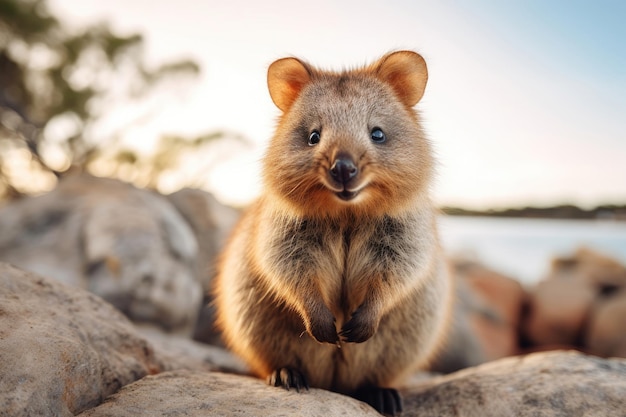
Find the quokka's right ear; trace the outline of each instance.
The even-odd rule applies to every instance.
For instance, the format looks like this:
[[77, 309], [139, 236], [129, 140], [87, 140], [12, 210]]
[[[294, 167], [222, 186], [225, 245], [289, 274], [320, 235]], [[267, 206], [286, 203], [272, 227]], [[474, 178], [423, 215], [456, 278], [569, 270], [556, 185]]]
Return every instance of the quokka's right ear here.
[[271, 64], [268, 70], [267, 79], [270, 95], [274, 103], [281, 111], [285, 112], [289, 109], [300, 93], [302, 89], [311, 79], [311, 75], [306, 64], [296, 58], [284, 58], [276, 61]]

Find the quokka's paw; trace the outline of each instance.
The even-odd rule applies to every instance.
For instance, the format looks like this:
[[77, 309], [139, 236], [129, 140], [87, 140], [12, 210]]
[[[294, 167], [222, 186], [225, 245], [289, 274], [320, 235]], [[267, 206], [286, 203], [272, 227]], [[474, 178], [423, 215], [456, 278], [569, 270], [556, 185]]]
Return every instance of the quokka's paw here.
[[349, 321], [344, 324], [339, 334], [342, 340], [342, 341], [350, 343], [359, 343], [364, 342], [373, 336], [377, 330], [378, 326], [378, 321], [376, 320], [364, 310], [361, 306], [353, 313]]
[[267, 378], [267, 382], [270, 386], [281, 387], [287, 390], [294, 387], [298, 393], [302, 389], [309, 390], [309, 385], [305, 376], [300, 371], [290, 368], [280, 368], [273, 371]]
[[367, 403], [380, 413], [386, 415], [395, 416], [402, 412], [402, 400], [400, 395], [396, 389], [390, 388], [384, 388], [372, 386], [367, 386], [361, 388], [355, 392], [352, 396], [359, 400]]
[[339, 340], [335, 324], [335, 319], [331, 311], [325, 307], [312, 314], [312, 318], [310, 321], [308, 330], [312, 337], [316, 339], [318, 342], [323, 343], [337, 344]]

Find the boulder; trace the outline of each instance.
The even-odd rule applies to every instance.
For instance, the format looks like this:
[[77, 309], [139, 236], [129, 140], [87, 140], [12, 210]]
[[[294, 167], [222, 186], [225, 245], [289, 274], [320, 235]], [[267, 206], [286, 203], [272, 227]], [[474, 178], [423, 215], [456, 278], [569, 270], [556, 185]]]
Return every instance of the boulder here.
[[166, 334], [160, 328], [143, 324], [138, 328], [110, 304], [89, 292], [23, 271], [5, 263], [0, 263], [0, 416], [4, 410], [9, 416], [47, 415], [70, 415], [96, 405], [123, 386], [147, 375], [165, 371], [184, 369], [209, 371], [224, 371], [247, 375], [248, 369], [239, 359], [224, 349], [199, 343], [178, 335]]
[[581, 330], [589, 314], [595, 295], [593, 287], [587, 282], [579, 277], [567, 277], [559, 276], [538, 282], [530, 291], [528, 306], [528, 314], [524, 322], [523, 331], [526, 339], [532, 346], [552, 346], [556, 345], [577, 346], [579, 342]]
[[519, 353], [519, 334], [520, 318], [526, 295], [525, 291], [519, 282], [492, 270], [474, 261], [463, 259], [452, 259], [450, 268], [455, 282], [456, 296], [451, 327], [445, 347], [432, 366], [432, 370], [445, 373]]
[[186, 188], [166, 196], [182, 215], [191, 227], [199, 246], [196, 267], [196, 274], [203, 288], [204, 297], [193, 334], [193, 339], [209, 344], [218, 345], [222, 344], [219, 333], [214, 326], [215, 315], [211, 293], [211, 281], [216, 271], [216, 260], [219, 253], [230, 233], [240, 216], [240, 212], [233, 208], [222, 204], [211, 194], [201, 190]]
[[[335, 416], [344, 415], [379, 415], [368, 406], [349, 397], [318, 389], [298, 393], [268, 386], [260, 379], [214, 371], [219, 370], [243, 374], [248, 371], [239, 361], [220, 348], [203, 345], [180, 336], [167, 335], [153, 326], [141, 326], [139, 330], [113, 306], [89, 292], [0, 263], [0, 414], [15, 417], [38, 415], [73, 416], [139, 416], [168, 415], [191, 416], [209, 415], [242, 416], [271, 415]], [[578, 353], [557, 351], [503, 359], [443, 376], [417, 374], [402, 390], [404, 401], [404, 416], [533, 416], [592, 415], [596, 417], [622, 417], [626, 406], [626, 359], [603, 359]]]
[[493, 311], [478, 303], [474, 294], [470, 292], [468, 284], [458, 279], [455, 283], [455, 297], [451, 320], [441, 349], [429, 365], [429, 370], [436, 373], [448, 373], [483, 363], [487, 360], [485, 351], [483, 347], [483, 342], [475, 332], [471, 322], [473, 316], [484, 313], [488, 318], [492, 318]]
[[342, 395], [318, 389], [312, 389], [301, 392], [268, 386], [265, 382], [255, 378], [225, 374], [193, 371], [175, 371], [147, 377], [123, 388], [100, 405], [79, 415], [81, 417], [95, 417], [114, 416], [118, 417], [161, 416], [279, 416], [317, 416], [322, 417], [345, 416], [381, 416], [376, 411], [366, 404]]
[[208, 291], [212, 279], [215, 274], [215, 261], [221, 249], [225, 243], [240, 216], [240, 211], [220, 203], [211, 193], [197, 189], [185, 188], [165, 196], [182, 215], [190, 226], [199, 245], [197, 266], [199, 279], [204, 289]]
[[585, 248], [581, 248], [571, 256], [560, 257], [553, 260], [549, 275], [531, 290], [528, 303], [528, 312], [523, 324], [523, 335], [533, 348], [545, 349], [547, 346], [566, 345], [596, 354], [604, 355], [612, 351], [612, 345], [618, 343], [624, 332], [612, 333], [623, 327], [624, 320], [619, 301], [612, 301], [626, 291], [626, 267], [614, 259]]
[[224, 348], [195, 341], [183, 336], [163, 332], [160, 328], [151, 325], [139, 324], [135, 326], [138, 333], [154, 346], [155, 354], [162, 364], [164, 370], [187, 369], [225, 372], [246, 375], [251, 373], [242, 360]]
[[515, 328], [519, 325], [523, 305], [525, 302], [526, 294], [524, 289], [518, 280], [495, 271], [477, 262], [465, 260], [457, 260], [454, 264], [454, 269], [457, 279], [465, 281], [469, 286], [472, 293], [475, 294], [494, 310], [503, 323]]
[[620, 292], [609, 297], [594, 305], [586, 330], [584, 340], [586, 351], [592, 354], [605, 357], [619, 357], [626, 358], [626, 290], [621, 290]]
[[574, 277], [579, 278], [587, 282], [594, 287], [595, 292], [600, 295], [608, 295], [620, 289], [626, 287], [626, 266], [615, 259], [611, 257], [588, 248], [582, 247], [577, 250], [572, 256], [568, 256], [556, 258], [553, 262], [550, 277]]
[[20, 270], [6, 263], [0, 264], [0, 414], [15, 417], [41, 415], [70, 416], [97, 405], [106, 397], [116, 392], [123, 386], [147, 375], [159, 372], [163, 367], [148, 342], [137, 335], [131, 323], [115, 308], [94, 295], [82, 290]]
[[193, 332], [202, 299], [203, 288], [196, 270], [198, 244], [192, 230], [183, 217], [166, 197], [116, 180], [99, 178], [86, 175], [73, 175], [63, 179], [54, 191], [40, 196], [23, 198], [0, 209], [0, 259], [37, 273], [89, 290], [109, 301], [133, 320], [152, 322], [170, 331], [188, 334]]
[[555, 351], [507, 358], [470, 368], [448, 375], [428, 380], [402, 390], [405, 410], [402, 417], [435, 417], [452, 416], [475, 417], [551, 417], [572, 416], [623, 417], [626, 409], [626, 359], [603, 359], [574, 352]]

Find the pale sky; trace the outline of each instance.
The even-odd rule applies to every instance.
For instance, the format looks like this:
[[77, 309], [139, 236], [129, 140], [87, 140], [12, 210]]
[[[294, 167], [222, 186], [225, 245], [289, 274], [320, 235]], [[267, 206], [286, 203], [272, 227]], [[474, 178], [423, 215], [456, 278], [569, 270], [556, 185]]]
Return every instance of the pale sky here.
[[438, 204], [483, 208], [514, 205], [626, 203], [626, 5], [626, 1], [541, 1], [454, 0], [312, 1], [176, 0], [51, 0], [52, 11], [75, 26], [106, 19], [120, 33], [142, 32], [145, 36], [147, 57], [152, 62], [188, 57], [200, 63], [203, 72], [195, 85], [143, 125], [128, 134], [140, 147], [149, 148], [155, 137], [164, 132], [191, 134], [221, 129], [245, 135], [253, 146], [238, 150], [238, 155], [217, 165], [206, 185], [227, 203], [245, 203], [257, 193], [261, 157], [279, 114], [266, 91], [266, 68], [274, 60], [291, 54], [323, 67], [336, 69], [366, 64], [392, 49], [412, 49], [422, 54], [428, 63], [430, 77], [424, 98], [417, 107], [425, 119], [425, 127], [437, 153], [439, 164], [434, 194]]

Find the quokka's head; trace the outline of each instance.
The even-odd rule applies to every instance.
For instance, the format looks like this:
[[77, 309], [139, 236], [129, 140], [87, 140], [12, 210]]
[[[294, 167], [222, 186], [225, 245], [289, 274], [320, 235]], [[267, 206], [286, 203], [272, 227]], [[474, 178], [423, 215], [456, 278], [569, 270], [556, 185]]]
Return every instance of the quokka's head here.
[[431, 151], [413, 107], [422, 98], [427, 80], [426, 63], [420, 55], [409, 51], [398, 51], [384, 56], [376, 62], [364, 68], [339, 72], [319, 70], [296, 58], [285, 58], [274, 62], [268, 69], [268, 86], [272, 100], [283, 113], [264, 160], [264, 180], [269, 193], [288, 209], [305, 216], [334, 216], [350, 213], [358, 213], [373, 216], [402, 210], [427, 193], [432, 167]]

